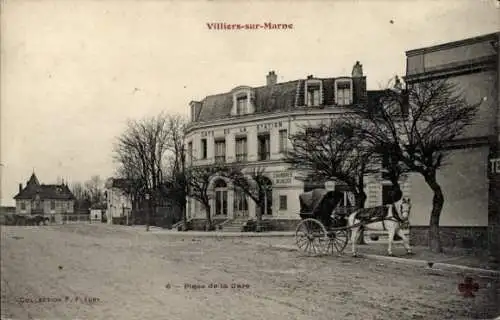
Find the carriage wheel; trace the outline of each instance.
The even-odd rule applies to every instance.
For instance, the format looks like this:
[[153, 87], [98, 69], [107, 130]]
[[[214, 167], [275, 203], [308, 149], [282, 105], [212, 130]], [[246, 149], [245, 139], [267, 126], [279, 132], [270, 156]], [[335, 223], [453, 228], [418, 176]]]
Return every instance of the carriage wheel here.
[[347, 230], [341, 230], [333, 231], [329, 232], [328, 254], [329, 253], [333, 254], [335, 250], [338, 253], [342, 253], [347, 245], [349, 240], [350, 234], [349, 230], [345, 229]]
[[296, 243], [300, 251], [301, 251], [310, 256], [315, 256], [325, 254], [328, 248], [328, 244], [329, 240], [327, 234], [327, 232], [323, 224], [319, 221], [315, 219], [309, 218], [301, 221], [297, 227], [296, 232]]

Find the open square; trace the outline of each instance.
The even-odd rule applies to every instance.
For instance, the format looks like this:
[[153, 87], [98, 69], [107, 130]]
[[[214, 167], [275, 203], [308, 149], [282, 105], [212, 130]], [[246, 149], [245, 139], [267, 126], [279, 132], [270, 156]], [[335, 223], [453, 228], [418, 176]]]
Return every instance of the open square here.
[[298, 252], [257, 245], [259, 238], [239, 238], [197, 237], [155, 232], [146, 233], [143, 229], [118, 226], [73, 224], [41, 227], [2, 227], [1, 238], [2, 319], [267, 319], [386, 319], [394, 317], [398, 319], [446, 319], [493, 318], [498, 307], [497, 280], [472, 276], [479, 287], [474, 298], [465, 298], [457, 288], [464, 279], [463, 275], [434, 273], [419, 267], [352, 257], [348, 255], [313, 258], [301, 256]]

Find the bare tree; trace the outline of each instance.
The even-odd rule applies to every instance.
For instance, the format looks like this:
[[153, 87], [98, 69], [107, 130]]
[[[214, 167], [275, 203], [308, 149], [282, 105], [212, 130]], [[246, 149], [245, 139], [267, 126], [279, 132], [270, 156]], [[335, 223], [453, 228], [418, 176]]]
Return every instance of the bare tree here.
[[103, 181], [101, 180], [99, 175], [93, 175], [90, 180], [86, 181], [85, 184], [85, 188], [88, 193], [90, 196], [90, 200], [92, 205], [96, 205], [101, 204], [104, 198]]
[[[352, 121], [346, 120], [350, 117], [344, 117], [339, 120], [333, 119], [319, 123], [313, 127], [304, 127], [298, 132], [290, 137], [293, 148], [286, 153], [285, 161], [291, 164], [291, 169], [297, 169], [306, 173], [307, 178], [324, 182], [329, 180], [339, 182], [347, 186], [354, 194], [356, 208], [364, 208], [367, 197], [365, 190], [365, 175], [378, 173], [380, 169], [381, 159], [374, 148], [366, 144], [354, 134]], [[391, 165], [387, 169], [393, 185], [393, 201], [399, 200], [402, 196], [399, 180], [402, 170], [397, 162], [390, 161]], [[358, 239], [359, 244], [364, 244], [364, 236], [363, 231]]]
[[265, 174], [265, 168], [261, 167], [254, 167], [244, 172], [243, 166], [236, 164], [237, 165], [227, 166], [228, 170], [225, 171], [226, 177], [230, 179], [236, 189], [241, 191], [251, 199], [257, 205], [256, 224], [256, 231], [259, 232], [262, 230], [262, 218], [267, 209], [270, 198], [269, 192], [272, 192], [270, 179]]
[[213, 225], [210, 212], [211, 207], [210, 203], [213, 196], [209, 189], [213, 178], [217, 176], [223, 177], [228, 170], [226, 166], [212, 165], [208, 166], [193, 166], [186, 169], [184, 177], [185, 177], [187, 184], [187, 195], [202, 204], [206, 212], [207, 230], [213, 230]]
[[186, 130], [187, 120], [185, 117], [178, 115], [174, 115], [168, 117], [168, 134], [170, 142], [168, 150], [164, 179], [168, 186], [165, 191], [167, 196], [181, 208], [182, 212], [183, 229], [186, 230], [187, 226], [186, 205], [190, 187], [189, 175], [186, 166], [185, 128]]
[[433, 80], [412, 85], [403, 90], [401, 85], [393, 89], [385, 90], [373, 108], [358, 110], [356, 115], [357, 119], [346, 121], [345, 125], [360, 139], [380, 156], [389, 158], [394, 166], [403, 163], [408, 170], [421, 174], [434, 194], [432, 204], [430, 222], [429, 245], [432, 250], [438, 252], [442, 251], [439, 235], [439, 221], [444, 202], [444, 197], [441, 187], [437, 181], [437, 171], [444, 165], [444, 161], [448, 153], [446, 149], [450, 142], [462, 136], [469, 125], [473, 123], [480, 103], [470, 104], [455, 85], [445, 80]]
[[126, 129], [118, 138], [114, 149], [115, 159], [121, 166], [123, 171], [128, 172], [127, 175], [141, 182], [141, 194], [147, 198], [149, 210], [146, 210], [146, 230], [149, 231], [151, 213], [155, 211], [156, 206], [159, 200], [158, 194], [160, 190], [160, 186], [163, 180], [164, 157], [170, 143], [168, 125], [168, 117], [163, 114], [159, 114], [158, 116], [129, 121]]
[[305, 172], [308, 177], [317, 180], [324, 181], [331, 180], [343, 183], [351, 188], [356, 198], [356, 206], [363, 207], [367, 197], [364, 188], [364, 176], [374, 166], [373, 153], [369, 148], [363, 148], [360, 143], [356, 140], [351, 131], [341, 129], [335, 120], [332, 120], [327, 123], [323, 122], [318, 124], [313, 127], [304, 127], [298, 132], [290, 137], [292, 149], [287, 152], [284, 160], [291, 165], [291, 169], [295, 169]]
[[71, 186], [71, 190], [73, 194], [75, 197], [75, 208], [78, 209], [85, 209], [85, 210], [89, 208], [91, 204], [91, 198], [89, 193], [81, 182], [74, 182]]

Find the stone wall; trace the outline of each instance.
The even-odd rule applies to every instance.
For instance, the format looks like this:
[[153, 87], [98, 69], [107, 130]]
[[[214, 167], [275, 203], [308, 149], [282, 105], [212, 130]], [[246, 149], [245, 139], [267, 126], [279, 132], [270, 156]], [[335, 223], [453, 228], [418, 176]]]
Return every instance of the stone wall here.
[[[479, 248], [488, 249], [488, 232], [487, 227], [448, 227], [440, 227], [440, 236], [442, 247]], [[417, 245], [428, 246], [428, 238], [429, 226], [410, 226], [410, 245]]]

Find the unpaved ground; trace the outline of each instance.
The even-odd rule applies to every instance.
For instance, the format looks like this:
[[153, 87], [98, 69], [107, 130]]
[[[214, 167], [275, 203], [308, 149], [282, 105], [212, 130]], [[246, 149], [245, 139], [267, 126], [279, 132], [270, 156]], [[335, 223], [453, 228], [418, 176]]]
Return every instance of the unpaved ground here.
[[[498, 267], [490, 261], [486, 250], [479, 251], [472, 249], [444, 248], [442, 253], [434, 253], [430, 251], [428, 247], [420, 246], [416, 246], [412, 247], [413, 255], [408, 256], [401, 241], [395, 241], [392, 248], [394, 256], [409, 259], [413, 259], [427, 261], [461, 265], [471, 267], [496, 270]], [[366, 245], [362, 245], [358, 246], [358, 252], [362, 254], [366, 254], [387, 255], [387, 251], [388, 245], [387, 240], [375, 242], [368, 240]], [[294, 237], [261, 237], [258, 242], [266, 245], [281, 246], [297, 248]], [[349, 256], [352, 250], [350, 242], [343, 252]]]
[[[246, 319], [397, 319], [436, 319], [491, 318], [498, 313], [498, 280], [474, 277], [480, 288], [475, 298], [464, 298], [458, 293], [457, 284], [463, 281], [463, 276], [452, 274], [432, 274], [420, 268], [404, 265], [343, 257], [305, 258], [298, 253], [253, 245], [263, 239], [198, 238], [149, 233], [117, 226], [91, 225], [67, 225], [39, 227], [2, 227], [1, 238], [2, 319]], [[185, 284], [207, 286], [199, 289], [186, 289]], [[212, 282], [229, 288], [207, 288]], [[55, 301], [39, 301], [47, 298], [60, 299]], [[239, 284], [244, 288], [231, 288], [233, 284]]]

